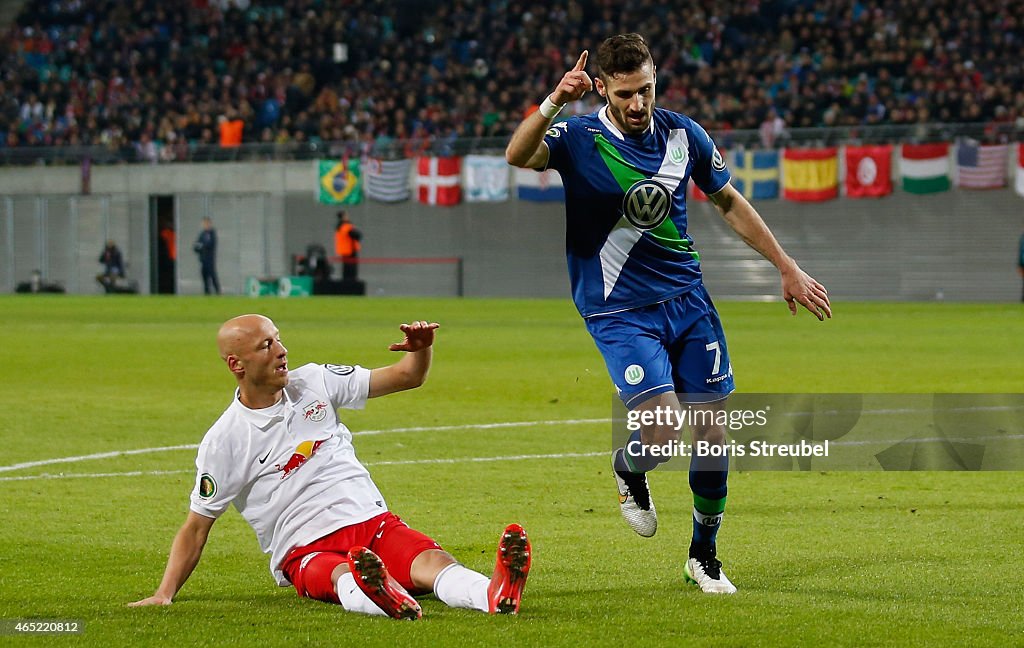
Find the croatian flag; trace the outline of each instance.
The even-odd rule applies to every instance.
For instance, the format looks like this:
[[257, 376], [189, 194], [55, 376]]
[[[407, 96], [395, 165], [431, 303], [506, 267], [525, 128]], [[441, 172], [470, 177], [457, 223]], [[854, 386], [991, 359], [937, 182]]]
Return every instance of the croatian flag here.
[[419, 202], [432, 205], [450, 206], [458, 204], [461, 199], [460, 175], [461, 167], [461, 157], [419, 157], [417, 161], [417, 173], [416, 182]]
[[981, 145], [965, 142], [958, 145], [957, 154], [958, 186], [965, 188], [981, 189], [998, 188], [1005, 186], [1008, 150], [1008, 145]]
[[549, 169], [540, 173], [530, 169], [516, 169], [516, 175], [517, 195], [520, 200], [549, 202], [563, 202], [565, 197], [561, 177], [557, 171]]

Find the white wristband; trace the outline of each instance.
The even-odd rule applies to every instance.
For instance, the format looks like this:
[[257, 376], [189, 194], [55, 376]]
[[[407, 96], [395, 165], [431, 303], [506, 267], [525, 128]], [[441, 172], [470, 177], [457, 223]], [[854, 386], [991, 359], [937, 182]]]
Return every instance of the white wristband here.
[[559, 114], [559, 112], [563, 109], [565, 104], [559, 105], [553, 103], [549, 94], [541, 104], [538, 111], [541, 115], [547, 119], [552, 119]]

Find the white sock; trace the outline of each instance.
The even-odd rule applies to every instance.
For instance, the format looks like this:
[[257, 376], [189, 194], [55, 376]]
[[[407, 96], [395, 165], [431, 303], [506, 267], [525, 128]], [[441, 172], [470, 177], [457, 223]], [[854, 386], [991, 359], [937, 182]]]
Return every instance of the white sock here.
[[350, 571], [346, 571], [339, 578], [336, 585], [336, 590], [341, 604], [346, 611], [362, 613], [372, 615], [379, 615], [386, 616], [385, 612], [370, 599], [359, 587], [356, 583], [353, 575]]
[[438, 599], [450, 607], [470, 609], [488, 612], [489, 608], [487, 592], [490, 581], [487, 577], [458, 563], [454, 563], [441, 570], [434, 581], [433, 590]]

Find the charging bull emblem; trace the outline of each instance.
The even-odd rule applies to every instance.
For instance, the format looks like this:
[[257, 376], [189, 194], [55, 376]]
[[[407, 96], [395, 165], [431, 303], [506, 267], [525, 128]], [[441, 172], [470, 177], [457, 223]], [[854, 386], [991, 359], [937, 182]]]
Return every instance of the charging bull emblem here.
[[328, 405], [321, 401], [317, 401], [305, 407], [303, 411], [303, 419], [307, 421], [318, 422], [322, 420], [326, 417], [328, 410]]
[[276, 464], [275, 469], [283, 473], [281, 479], [286, 478], [292, 471], [296, 470], [311, 457], [312, 457], [325, 440], [319, 440], [317, 441], [306, 441], [298, 445], [288, 461], [284, 465]]

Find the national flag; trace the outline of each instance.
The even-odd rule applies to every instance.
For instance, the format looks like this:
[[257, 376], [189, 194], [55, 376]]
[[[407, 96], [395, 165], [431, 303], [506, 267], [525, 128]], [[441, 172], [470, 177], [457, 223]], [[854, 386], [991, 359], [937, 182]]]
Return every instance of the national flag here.
[[362, 187], [360, 171], [360, 161], [356, 159], [345, 159], [340, 161], [332, 160], [317, 160], [318, 186], [317, 194], [319, 202], [326, 204], [360, 204], [362, 197]]
[[697, 183], [691, 181], [688, 185], [688, 200], [692, 200], [698, 202], [708, 202], [708, 196], [695, 184]]
[[520, 200], [537, 201], [564, 201], [564, 189], [559, 173], [553, 169], [549, 169], [542, 172], [537, 172], [530, 169], [516, 169], [516, 175], [517, 195]]
[[961, 142], [957, 148], [957, 158], [958, 186], [964, 188], [980, 189], [999, 188], [1006, 185], [1006, 177], [1007, 157], [1009, 150], [1008, 145], [980, 145], [968, 142]]
[[1018, 151], [1016, 170], [1016, 175], [1015, 188], [1017, 193], [1023, 197], [1024, 197], [1024, 143], [1019, 143], [1017, 147]]
[[509, 200], [509, 165], [502, 156], [468, 155], [463, 159], [465, 200], [469, 202], [492, 202]]
[[757, 150], [745, 151], [741, 150], [734, 153], [732, 161], [732, 182], [735, 188], [748, 199], [774, 199], [779, 197], [779, 155], [777, 150]]
[[892, 193], [891, 169], [892, 151], [892, 145], [879, 145], [875, 146], [847, 146], [845, 150], [846, 172], [846, 195], [851, 198], [870, 197], [881, 197]]
[[461, 188], [459, 183], [461, 166], [461, 157], [418, 157], [417, 162], [417, 176], [416, 180], [419, 202], [433, 205], [450, 206], [458, 204], [461, 199]]
[[411, 196], [409, 179], [412, 163], [411, 159], [391, 160], [382, 160], [375, 158], [370, 158], [366, 161], [364, 177], [366, 198], [377, 201], [390, 203], [408, 200]]
[[910, 193], [923, 194], [947, 191], [950, 187], [949, 166], [949, 143], [930, 143], [928, 144], [904, 144], [901, 149], [900, 170], [903, 190]]
[[783, 188], [783, 197], [789, 200], [814, 202], [830, 200], [838, 197], [838, 162], [837, 149], [832, 147], [820, 149], [785, 149], [782, 164]]
[[[702, 189], [699, 188], [691, 179], [687, 186], [687, 199], [699, 202], [707, 202], [709, 199]], [[718, 152], [724, 162], [727, 157], [727, 153], [724, 149], [718, 148]]]

